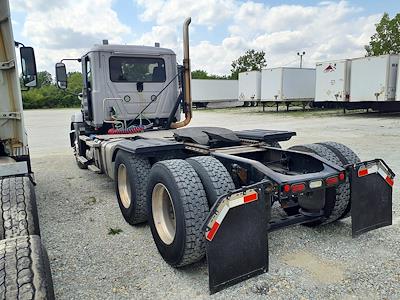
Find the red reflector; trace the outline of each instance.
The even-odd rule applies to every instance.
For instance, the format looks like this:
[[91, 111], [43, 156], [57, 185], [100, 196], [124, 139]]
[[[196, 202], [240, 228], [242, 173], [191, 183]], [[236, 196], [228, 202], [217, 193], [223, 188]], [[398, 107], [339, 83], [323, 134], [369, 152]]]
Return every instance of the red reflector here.
[[362, 177], [368, 175], [368, 169], [360, 169], [358, 172], [358, 177]]
[[385, 179], [387, 183], [391, 186], [395, 185], [394, 184], [394, 180], [388, 176], [385, 178]]
[[338, 177], [334, 176], [335, 177], [330, 177], [326, 179], [326, 184], [329, 185], [333, 185], [337, 184], [339, 180], [338, 181]]
[[293, 184], [291, 187], [291, 189], [293, 193], [301, 192], [305, 190], [305, 184], [301, 183], [299, 184]]
[[290, 185], [287, 184], [283, 186], [283, 191], [287, 193], [290, 192]]
[[248, 203], [254, 201], [258, 199], [258, 194], [256, 193], [252, 193], [254, 194], [251, 194], [244, 196], [244, 203]]
[[340, 173], [339, 175], [339, 179], [340, 181], [344, 181], [345, 179], [345, 173]]
[[206, 239], [207, 237], [207, 240], [211, 241], [214, 237], [220, 225], [218, 222], [215, 222], [212, 227], [210, 231], [208, 233]]

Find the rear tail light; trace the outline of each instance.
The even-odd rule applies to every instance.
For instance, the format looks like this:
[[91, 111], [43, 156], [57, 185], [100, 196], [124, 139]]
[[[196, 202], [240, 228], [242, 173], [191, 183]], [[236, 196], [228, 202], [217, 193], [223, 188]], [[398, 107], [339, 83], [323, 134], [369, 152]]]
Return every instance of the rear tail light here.
[[365, 176], [369, 174], [368, 169], [364, 168], [365, 169], [359, 169], [358, 174], [359, 177], [361, 177]]
[[293, 193], [297, 193], [301, 192], [305, 190], [305, 184], [303, 183], [299, 183], [297, 184], [293, 184], [291, 185], [291, 189]]
[[343, 172], [339, 174], [339, 179], [340, 181], [344, 181], [345, 179], [345, 173]]
[[304, 183], [295, 183], [297, 184], [288, 185], [290, 184], [285, 184], [282, 188], [283, 192], [287, 193], [291, 192], [294, 193], [298, 193], [303, 191], [307, 188], [306, 187]]
[[326, 183], [329, 187], [329, 185], [334, 185], [338, 184], [339, 180], [338, 176], [334, 176], [330, 177], [326, 179]]
[[289, 193], [291, 189], [290, 185], [288, 184], [287, 184], [283, 186], [283, 190], [284, 192]]

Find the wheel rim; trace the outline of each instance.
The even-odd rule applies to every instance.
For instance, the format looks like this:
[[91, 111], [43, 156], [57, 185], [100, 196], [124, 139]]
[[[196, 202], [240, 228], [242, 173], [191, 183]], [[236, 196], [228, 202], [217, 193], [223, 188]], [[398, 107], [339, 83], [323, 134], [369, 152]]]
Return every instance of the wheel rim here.
[[129, 208], [131, 204], [131, 191], [130, 186], [128, 181], [127, 170], [125, 165], [121, 163], [118, 167], [118, 190], [120, 198], [122, 204], [125, 208]]
[[176, 222], [174, 206], [172, 200], [171, 196], [166, 186], [161, 183], [157, 183], [153, 188], [152, 197], [152, 210], [154, 223], [158, 234], [161, 239], [165, 244], [170, 245], [173, 241], [175, 237], [176, 231]]

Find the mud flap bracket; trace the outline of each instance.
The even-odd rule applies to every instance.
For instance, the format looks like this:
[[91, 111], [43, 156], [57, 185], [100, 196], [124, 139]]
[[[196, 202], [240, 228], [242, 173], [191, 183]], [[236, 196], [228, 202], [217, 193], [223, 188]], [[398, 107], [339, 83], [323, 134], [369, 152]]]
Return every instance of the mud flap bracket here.
[[209, 283], [210, 293], [212, 294], [232, 285], [257, 275], [264, 273], [268, 271], [268, 240], [267, 236], [268, 224], [270, 213], [270, 194], [268, 190], [270, 184], [267, 182], [262, 182], [255, 185], [251, 186], [235, 191], [229, 195], [221, 197], [213, 206], [204, 227], [206, 242], [206, 249], [209, 277]]
[[380, 159], [364, 162], [351, 166], [351, 207], [352, 229], [352, 236], [355, 237], [363, 233], [382, 227], [387, 226], [392, 224], [392, 187], [394, 183], [394, 174], [388, 166]]

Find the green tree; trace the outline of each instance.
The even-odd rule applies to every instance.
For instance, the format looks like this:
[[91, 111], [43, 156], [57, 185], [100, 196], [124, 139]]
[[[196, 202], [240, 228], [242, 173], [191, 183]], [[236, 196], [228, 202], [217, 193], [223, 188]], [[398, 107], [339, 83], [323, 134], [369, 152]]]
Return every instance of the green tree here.
[[231, 65], [232, 66], [230, 78], [234, 79], [238, 79], [238, 74], [241, 72], [258, 70], [259, 71], [264, 67], [266, 66], [265, 52], [263, 51], [256, 51], [253, 49], [249, 50], [247, 50], [244, 55], [240, 56], [238, 59], [233, 61]]
[[203, 70], [195, 70], [191, 72], [192, 78], [193, 79], [227, 79], [229, 78], [225, 75], [220, 75], [208, 74], [208, 72]]
[[82, 91], [82, 74], [79, 72], [74, 72], [68, 73], [68, 87], [66, 91], [59, 89], [49, 78], [51, 79], [51, 74], [45, 71], [38, 73], [38, 81], [40, 84], [38, 88], [33, 88], [22, 92], [23, 104], [25, 109], [53, 108], [76, 107], [80, 105], [80, 101], [76, 95]]
[[388, 13], [384, 13], [384, 14], [379, 23], [375, 25], [376, 27], [376, 32], [371, 38], [369, 45], [365, 46], [367, 52], [367, 56], [379, 55], [386, 54], [391, 54], [400, 53], [400, 13], [391, 19]]
[[208, 79], [209, 77], [208, 78], [208, 73], [206, 71], [202, 70], [195, 70], [191, 72], [192, 78], [193, 79]]
[[50, 73], [46, 71], [41, 71], [37, 73], [37, 87], [39, 88], [43, 86], [47, 86], [52, 84], [52, 77]]

